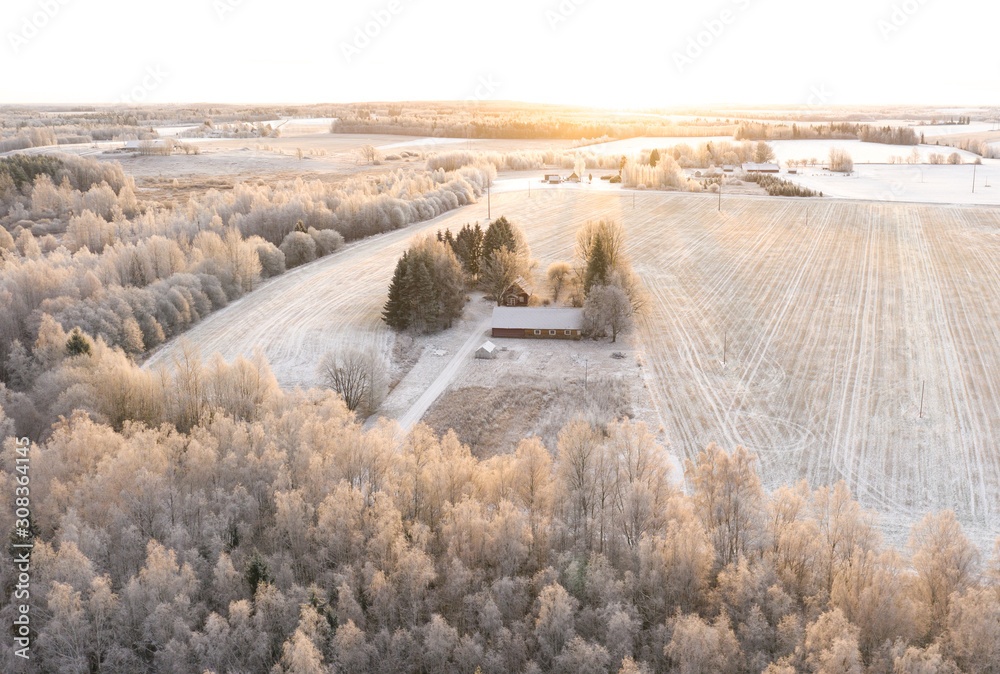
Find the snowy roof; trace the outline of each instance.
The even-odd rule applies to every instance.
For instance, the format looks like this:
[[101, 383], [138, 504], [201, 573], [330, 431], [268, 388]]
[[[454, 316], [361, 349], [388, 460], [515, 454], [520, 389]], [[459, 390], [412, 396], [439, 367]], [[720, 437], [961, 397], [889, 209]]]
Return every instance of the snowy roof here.
[[485, 351], [488, 353], [492, 353], [496, 350], [496, 345], [490, 341], [487, 341], [479, 347], [478, 351]]
[[742, 170], [747, 171], [762, 171], [777, 172], [781, 169], [777, 164], [771, 163], [759, 163], [749, 162], [742, 164]]
[[574, 308], [528, 307], [494, 307], [491, 327], [495, 329], [544, 329], [567, 330], [583, 330], [583, 310]]
[[514, 283], [518, 286], [524, 291], [531, 295], [532, 287], [523, 276], [519, 276]]

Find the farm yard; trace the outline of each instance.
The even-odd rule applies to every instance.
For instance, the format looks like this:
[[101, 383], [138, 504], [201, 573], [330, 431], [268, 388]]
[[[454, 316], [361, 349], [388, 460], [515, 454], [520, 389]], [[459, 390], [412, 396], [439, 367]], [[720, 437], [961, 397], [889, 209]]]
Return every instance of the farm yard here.
[[[900, 542], [910, 524], [929, 510], [954, 508], [972, 537], [985, 547], [998, 534], [995, 523], [1000, 507], [1000, 413], [1000, 309], [994, 301], [1000, 291], [1000, 213], [986, 208], [727, 197], [719, 214], [714, 196], [652, 193], [633, 195], [549, 190], [493, 195], [493, 211], [522, 224], [539, 265], [572, 258], [573, 234], [585, 220], [612, 217], [626, 226], [631, 257], [651, 299], [633, 340], [654, 405], [638, 405], [636, 415], [661, 432], [678, 459], [692, 458], [712, 440], [729, 448], [742, 443], [760, 456], [764, 484], [771, 488], [806, 478], [815, 486], [845, 480], [864, 506], [878, 510], [888, 537]], [[394, 336], [378, 320], [393, 263], [414, 235], [485, 219], [487, 206], [480, 202], [432, 221], [356, 243], [333, 255], [286, 274], [202, 322], [184, 336], [205, 354], [219, 351], [226, 359], [261, 347], [282, 386], [316, 386], [315, 364], [324, 351], [346, 343], [377, 343], [387, 354]], [[176, 341], [156, 352], [149, 364], [167, 363], [180, 349]], [[453, 382], [468, 379], [460, 368]], [[554, 349], [518, 343], [517, 348]], [[409, 406], [391, 396], [398, 410]]]

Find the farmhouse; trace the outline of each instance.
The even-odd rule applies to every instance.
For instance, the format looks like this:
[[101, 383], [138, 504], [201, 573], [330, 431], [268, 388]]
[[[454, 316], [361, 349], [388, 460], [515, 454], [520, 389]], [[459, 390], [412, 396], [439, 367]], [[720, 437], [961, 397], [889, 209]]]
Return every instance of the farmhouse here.
[[742, 164], [742, 170], [747, 173], [780, 173], [780, 168], [778, 164], [770, 163], [757, 163], [749, 162]]
[[493, 309], [492, 324], [492, 337], [497, 338], [521, 338], [577, 340], [581, 339], [584, 321], [582, 309], [541, 307], [537, 308], [497, 307]]
[[511, 287], [504, 293], [499, 304], [509, 307], [527, 307], [531, 296], [531, 288], [527, 282], [523, 277], [518, 277]]

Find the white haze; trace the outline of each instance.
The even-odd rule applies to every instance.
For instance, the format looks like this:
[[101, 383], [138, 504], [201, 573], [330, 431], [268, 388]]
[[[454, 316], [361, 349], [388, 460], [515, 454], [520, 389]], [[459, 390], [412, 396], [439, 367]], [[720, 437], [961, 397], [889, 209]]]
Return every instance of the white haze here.
[[[799, 105], [913, 103], [993, 104], [1000, 86], [1000, 63], [987, 32], [1000, 20], [1000, 5], [970, 0], [796, 2], [792, 0], [718, 0], [708, 3], [647, 2], [617, 3], [594, 0], [511, 0], [500, 4], [450, 0], [369, 0], [361, 3], [245, 0], [88, 0], [6, 0], [0, 8], [0, 102], [112, 102], [141, 97], [147, 102], [334, 102], [368, 100], [496, 99], [583, 104], [616, 107], [738, 102], [743, 104], [790, 103]], [[371, 21], [374, 11], [387, 25], [357, 54], [356, 29]], [[677, 66], [692, 40], [711, 27], [719, 35], [702, 34], [703, 53]]]

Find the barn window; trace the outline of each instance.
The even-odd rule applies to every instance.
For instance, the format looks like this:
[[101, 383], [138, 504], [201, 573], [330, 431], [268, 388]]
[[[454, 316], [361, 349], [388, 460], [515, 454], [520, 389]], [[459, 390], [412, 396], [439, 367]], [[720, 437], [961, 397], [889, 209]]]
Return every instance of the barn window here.
[[555, 330], [550, 330], [549, 333], [550, 336], [555, 336], [557, 331]]
[[572, 335], [572, 331], [570, 330], [565, 330], [564, 333], [565, 336], [570, 336]]
[[539, 335], [541, 334], [541, 331], [539, 330], [534, 330], [534, 335], [538, 336]]
[[512, 307], [516, 305], [518, 301], [516, 296], [509, 296], [507, 299], [507, 305]]

